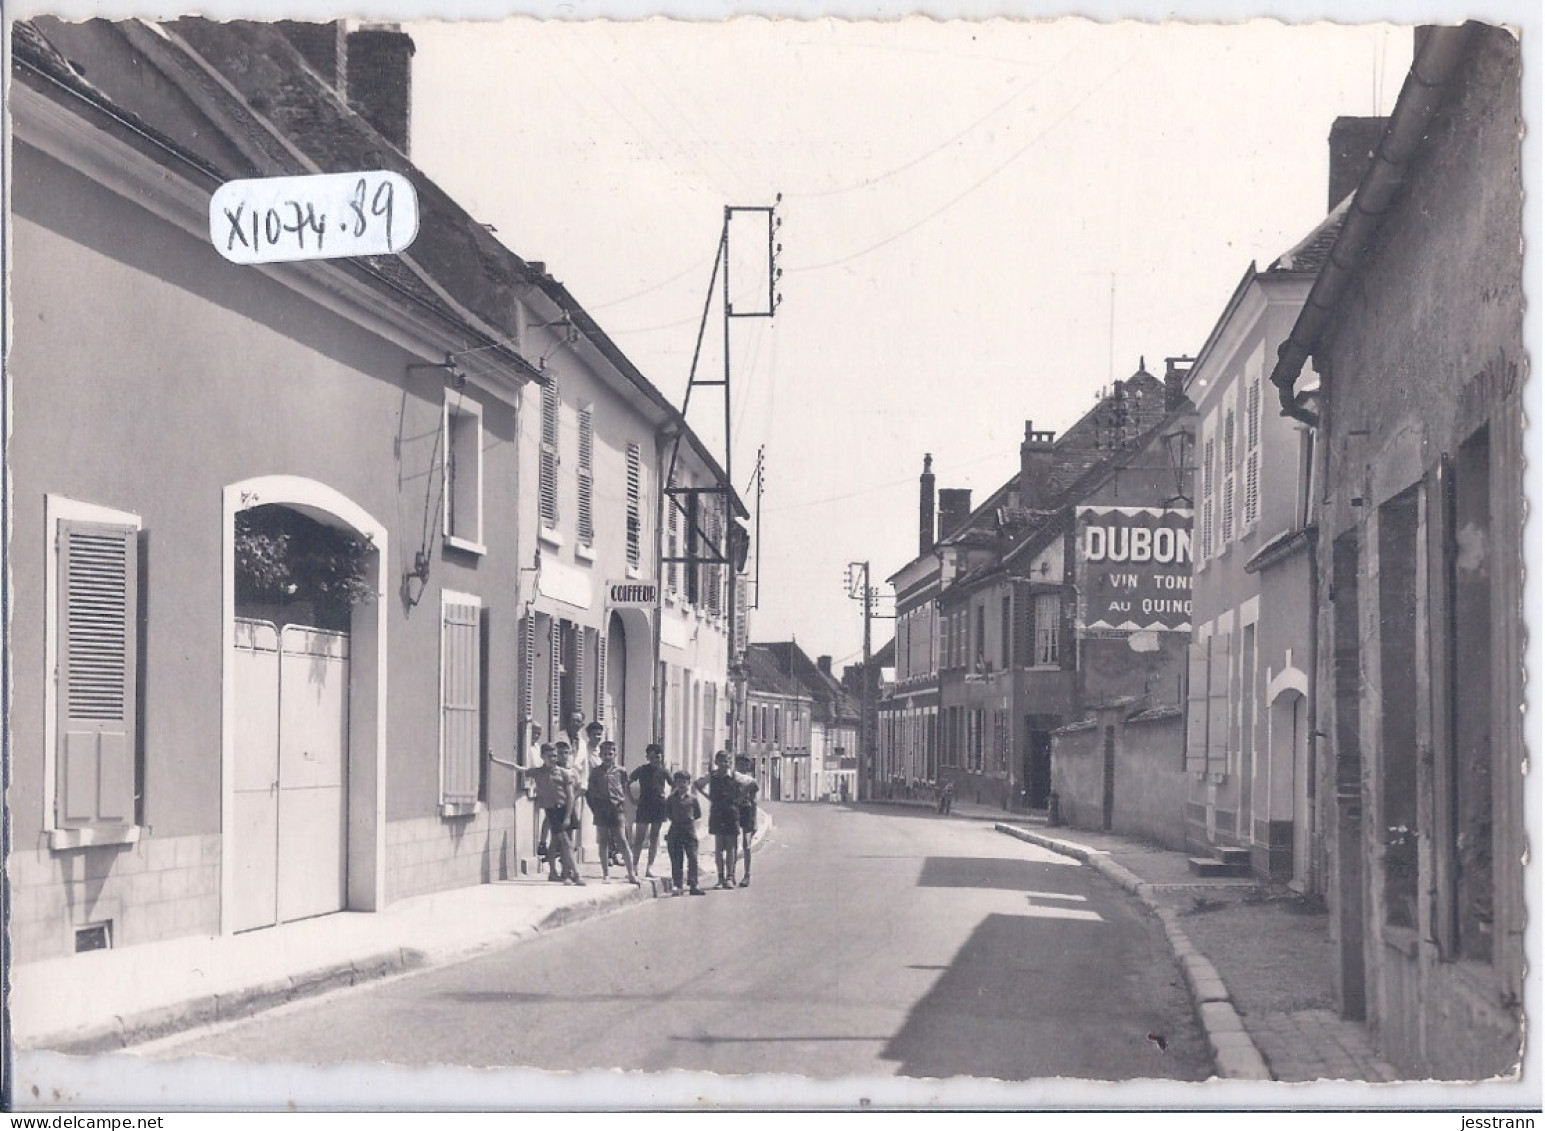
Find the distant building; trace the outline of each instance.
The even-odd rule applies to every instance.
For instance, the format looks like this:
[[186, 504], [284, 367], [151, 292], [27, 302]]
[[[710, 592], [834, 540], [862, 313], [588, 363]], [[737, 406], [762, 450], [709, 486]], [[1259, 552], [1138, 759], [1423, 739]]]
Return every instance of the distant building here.
[[811, 801], [814, 777], [811, 752], [811, 735], [813, 698], [807, 688], [783, 667], [775, 653], [764, 645], [750, 644], [745, 651], [746, 689], [745, 752], [751, 759], [762, 797], [768, 800]]
[[[1365, 1017], [1384, 1057], [1412, 1073], [1474, 1080], [1511, 1073], [1521, 1055], [1525, 968], [1526, 751], [1523, 732], [1523, 381], [1528, 365], [1522, 338], [1521, 60], [1517, 38], [1501, 28], [1468, 25], [1419, 30], [1412, 69], [1327, 261], [1270, 374], [1284, 411], [1316, 430], [1317, 671], [1305, 723], [1319, 740], [1318, 777], [1341, 1008], [1346, 1017]], [[1312, 355], [1321, 388], [1305, 388], [1304, 363]]]
[[809, 741], [810, 759], [810, 795], [813, 800], [824, 800], [842, 796], [842, 783], [845, 778], [849, 797], [858, 783], [842, 765], [844, 760], [856, 754], [860, 727], [860, 707], [831, 672], [831, 656], [820, 656], [813, 663], [795, 641], [758, 643], [756, 647], [766, 652], [780, 671], [802, 687], [809, 697], [811, 705]]
[[1320, 889], [1323, 862], [1314, 851], [1314, 834], [1321, 825], [1314, 790], [1309, 704], [1313, 662], [1313, 433], [1305, 424], [1279, 413], [1267, 376], [1345, 219], [1351, 196], [1385, 125], [1384, 119], [1343, 118], [1330, 131], [1330, 214], [1310, 234], [1263, 270], [1250, 265], [1196, 359], [1189, 384], [1199, 421], [1194, 536], [1193, 636], [1188, 685], [1186, 766], [1191, 778], [1186, 809], [1186, 843], [1191, 850], [1246, 849], [1254, 873], [1308, 891]]

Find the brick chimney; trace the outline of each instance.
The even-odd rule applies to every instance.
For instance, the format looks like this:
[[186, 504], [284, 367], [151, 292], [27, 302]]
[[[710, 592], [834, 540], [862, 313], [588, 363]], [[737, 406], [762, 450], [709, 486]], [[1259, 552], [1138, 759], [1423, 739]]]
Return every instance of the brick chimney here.
[[947, 538], [963, 526], [971, 511], [971, 489], [946, 489], [939, 490], [939, 540]]
[[409, 154], [411, 103], [411, 59], [415, 50], [411, 37], [393, 26], [361, 28], [347, 35], [346, 83], [348, 104], [403, 153]]
[[344, 22], [340, 20], [323, 23], [284, 20], [277, 22], [276, 27], [291, 43], [320, 77], [338, 91], [346, 90], [346, 35]]
[[817, 665], [819, 670], [828, 678], [832, 678], [832, 657], [829, 655], [822, 655], [817, 657]]
[[1186, 396], [1185, 387], [1195, 361], [1193, 357], [1166, 357], [1166, 370], [1164, 378], [1164, 409], [1167, 414], [1180, 408]]
[[1024, 439], [1020, 448], [1019, 506], [1029, 509], [1040, 507], [1050, 491], [1046, 480], [1056, 458], [1055, 431], [1035, 431], [1032, 420], [1025, 420]]
[[1389, 121], [1387, 117], [1339, 117], [1334, 120], [1329, 137], [1329, 200], [1327, 211], [1331, 211], [1356, 189], [1372, 161]]
[[932, 454], [925, 454], [923, 471], [920, 477], [919, 510], [919, 555], [927, 554], [935, 542], [935, 478], [931, 470]]

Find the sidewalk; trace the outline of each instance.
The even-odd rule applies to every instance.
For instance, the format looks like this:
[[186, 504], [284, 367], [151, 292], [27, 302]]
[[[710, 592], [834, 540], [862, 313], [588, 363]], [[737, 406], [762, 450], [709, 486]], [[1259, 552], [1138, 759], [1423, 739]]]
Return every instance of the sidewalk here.
[[[246, 1016], [302, 998], [420, 968], [449, 963], [669, 893], [669, 860], [663, 837], [654, 871], [662, 876], [632, 887], [621, 869], [613, 867], [611, 883], [601, 883], [599, 862], [580, 865], [584, 888], [548, 882], [543, 874], [410, 897], [377, 912], [343, 912], [231, 936], [196, 936], [74, 955], [12, 967], [9, 1003], [12, 1042], [17, 1049], [43, 1049], [80, 1054], [107, 1052], [202, 1025]], [[714, 875], [713, 838], [700, 835], [700, 872], [711, 895]], [[764, 842], [773, 823], [765, 805], [760, 812], [754, 847]]]
[[1252, 878], [1202, 877], [1191, 873], [1187, 854], [1114, 834], [1064, 828], [1050, 829], [1037, 817], [1010, 817], [997, 822], [998, 831], [1084, 862], [1142, 901], [1159, 917], [1181, 964], [1213, 1053], [1219, 1077], [1294, 1082], [1345, 1080], [1385, 1083], [1400, 1079], [1395, 1069], [1378, 1058], [1363, 1027], [1338, 1016], [1331, 978], [1333, 963], [1328, 917], [1322, 907], [1282, 888], [1264, 885]]

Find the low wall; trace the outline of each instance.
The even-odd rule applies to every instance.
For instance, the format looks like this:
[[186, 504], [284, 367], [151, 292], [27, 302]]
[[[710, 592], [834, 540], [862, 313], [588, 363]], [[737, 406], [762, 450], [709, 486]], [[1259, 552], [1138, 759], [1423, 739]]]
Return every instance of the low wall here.
[[[1098, 711], [1095, 717], [1060, 729], [1052, 734], [1052, 791], [1057, 795], [1061, 819], [1071, 827], [1122, 833], [1181, 850], [1185, 849], [1185, 806], [1188, 782], [1183, 767], [1184, 719], [1178, 708], [1161, 708], [1124, 718], [1121, 710]], [[1107, 827], [1104, 803], [1106, 726], [1113, 727], [1115, 769], [1112, 813]]]

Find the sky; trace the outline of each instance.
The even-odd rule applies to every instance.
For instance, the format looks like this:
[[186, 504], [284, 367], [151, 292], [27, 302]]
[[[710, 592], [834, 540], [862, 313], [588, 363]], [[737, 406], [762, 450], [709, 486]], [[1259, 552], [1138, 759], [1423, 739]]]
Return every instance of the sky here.
[[[1247, 267], [1267, 264], [1309, 232], [1327, 213], [1327, 136], [1335, 116], [1389, 113], [1411, 60], [1411, 28], [1386, 25], [1209, 24], [1006, 20], [794, 21], [747, 17], [727, 22], [529, 20], [406, 24], [415, 41], [412, 159], [521, 257], [544, 262], [641, 370], [679, 406], [686, 388], [726, 207], [777, 206], [781, 302], [773, 319], [735, 319], [730, 338], [733, 481], [753, 508], [752, 470], [764, 452], [759, 581], [752, 640], [797, 639], [806, 653], [854, 663], [862, 646], [862, 609], [843, 587], [848, 563], [868, 561], [876, 587], [918, 553], [918, 475], [929, 452], [939, 487], [969, 487], [977, 504], [1016, 472], [1024, 425], [1065, 431], [1113, 380], [1199, 350]], [[695, 389], [689, 420], [723, 462], [720, 390]], [[722, 371], [722, 323], [714, 308], [698, 365], [702, 378]], [[893, 632], [885, 619], [873, 626], [877, 649]]]

